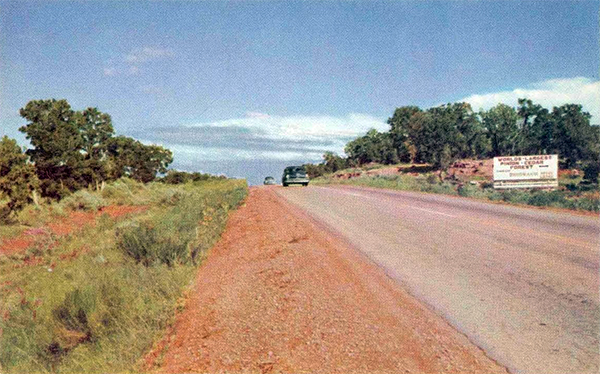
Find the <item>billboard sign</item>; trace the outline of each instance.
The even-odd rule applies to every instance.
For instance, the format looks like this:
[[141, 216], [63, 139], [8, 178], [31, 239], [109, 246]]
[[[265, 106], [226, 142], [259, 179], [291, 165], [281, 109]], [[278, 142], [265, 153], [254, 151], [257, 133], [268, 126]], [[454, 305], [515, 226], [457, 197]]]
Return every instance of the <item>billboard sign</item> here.
[[558, 155], [528, 155], [524, 156], [513, 156], [495, 157], [493, 168], [494, 188], [547, 188], [558, 187]]

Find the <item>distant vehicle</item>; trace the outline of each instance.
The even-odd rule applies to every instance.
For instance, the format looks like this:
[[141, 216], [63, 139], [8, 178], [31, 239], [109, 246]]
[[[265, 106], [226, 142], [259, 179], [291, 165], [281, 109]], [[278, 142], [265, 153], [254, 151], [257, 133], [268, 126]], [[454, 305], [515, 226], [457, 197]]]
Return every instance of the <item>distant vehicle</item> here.
[[278, 184], [272, 176], [267, 176], [264, 180], [264, 185], [273, 185]]
[[303, 166], [289, 166], [284, 169], [282, 180], [282, 186], [286, 187], [291, 184], [300, 184], [306, 187], [309, 183], [309, 179], [306, 170]]

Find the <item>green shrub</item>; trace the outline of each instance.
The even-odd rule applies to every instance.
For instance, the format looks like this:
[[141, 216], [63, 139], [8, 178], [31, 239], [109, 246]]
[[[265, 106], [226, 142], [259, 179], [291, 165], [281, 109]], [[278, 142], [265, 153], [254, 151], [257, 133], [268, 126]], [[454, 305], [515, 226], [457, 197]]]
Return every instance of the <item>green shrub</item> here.
[[584, 174], [584, 180], [585, 180], [591, 183], [597, 184], [599, 180], [600, 172], [600, 163], [595, 160], [585, 164], [583, 168]]
[[577, 209], [596, 212], [600, 211], [600, 198], [597, 196], [585, 196], [575, 200], [574, 203], [575, 208]]
[[86, 190], [80, 190], [64, 199], [61, 204], [69, 209], [74, 210], [92, 211], [96, 211], [103, 207], [107, 205], [106, 201], [102, 197], [95, 193], [91, 193]]
[[[137, 372], [140, 359], [163, 334], [167, 325], [172, 321], [179, 297], [194, 278], [196, 262], [218, 239], [225, 226], [229, 209], [239, 206], [248, 192], [245, 181], [213, 180], [176, 186], [183, 192], [175, 205], [158, 205], [158, 196], [164, 196], [166, 190], [173, 187], [158, 183], [141, 188], [128, 181], [118, 181], [117, 191], [136, 188], [134, 201], [150, 204], [150, 208], [131, 222], [124, 221], [116, 222], [107, 216], [99, 217], [96, 225], [56, 241], [51, 251], [38, 250], [35, 254], [42, 261], [37, 265], [21, 267], [22, 258], [0, 256], [0, 366], [5, 373], [43, 372], [78, 373]], [[44, 206], [38, 213], [46, 219], [53, 214]], [[125, 248], [133, 248], [131, 256]], [[140, 261], [132, 260], [137, 255]]]
[[177, 205], [180, 201], [190, 196], [189, 192], [179, 189], [173, 189], [169, 188], [162, 192], [158, 200], [158, 204], [162, 205], [171, 206]]
[[563, 192], [559, 191], [535, 191], [530, 194], [526, 204], [537, 206], [558, 206], [558, 207], [566, 205], [566, 200]]
[[437, 184], [439, 181], [439, 177], [434, 174], [428, 174], [426, 178], [426, 181], [430, 184]]
[[459, 196], [466, 197], [472, 197], [477, 195], [479, 191], [479, 187], [470, 185], [468, 184], [464, 184], [466, 185], [459, 185], [457, 189], [457, 192]]
[[127, 255], [132, 258], [138, 263], [148, 266], [156, 264], [165, 264], [169, 266], [188, 263], [191, 258], [190, 254], [187, 250], [187, 242], [178, 239], [178, 231], [171, 235], [167, 232], [158, 232], [150, 222], [142, 222], [137, 225], [130, 226], [122, 228], [117, 231], [117, 247]]

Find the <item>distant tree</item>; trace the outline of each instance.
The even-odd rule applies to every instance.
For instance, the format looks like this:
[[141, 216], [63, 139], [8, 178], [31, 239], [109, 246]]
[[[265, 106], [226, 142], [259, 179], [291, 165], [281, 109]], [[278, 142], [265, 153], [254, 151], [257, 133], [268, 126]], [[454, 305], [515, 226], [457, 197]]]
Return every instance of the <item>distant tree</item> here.
[[551, 137], [548, 142], [548, 150], [552, 153], [558, 153], [567, 168], [574, 167], [579, 161], [597, 159], [598, 149], [598, 140], [594, 130], [590, 124], [591, 114], [582, 111], [582, 106], [574, 104], [566, 104], [559, 107], [554, 107], [551, 116], [553, 124]]
[[488, 111], [483, 111], [480, 113], [483, 126], [486, 131], [491, 144], [491, 156], [511, 155], [516, 153], [518, 140], [519, 136], [518, 119], [517, 113], [514, 108], [504, 104], [499, 104]]
[[190, 173], [188, 173], [171, 169], [172, 170], [168, 170], [168, 171], [164, 177], [159, 180], [167, 184], [182, 184], [187, 182], [191, 180], [191, 176]]
[[309, 177], [312, 178], [316, 178], [325, 174], [334, 173], [339, 170], [349, 167], [349, 163], [347, 158], [342, 157], [331, 151], [328, 151], [323, 154], [323, 160], [321, 163], [317, 164], [308, 163], [303, 165], [305, 168]]
[[38, 186], [38, 180], [36, 176], [34, 166], [27, 162], [27, 157], [20, 148], [15, 140], [4, 136], [0, 141], [0, 200], [7, 200], [6, 205], [0, 207], [0, 221], [6, 221], [15, 213], [20, 210], [27, 204], [33, 200], [35, 191]]
[[324, 171], [328, 173], [333, 173], [339, 170], [346, 168], [346, 159], [340, 156], [333, 152], [328, 151], [323, 154], [324, 166]]
[[208, 180], [213, 179], [223, 179], [219, 176], [197, 172], [188, 172], [171, 169], [167, 171], [166, 175], [158, 180], [159, 181], [168, 184], [181, 184], [189, 182], [195, 182]]
[[110, 139], [107, 146], [108, 158], [108, 172], [111, 178], [119, 178], [122, 176], [127, 176], [144, 183], [153, 181], [158, 173], [166, 173], [168, 165], [173, 162], [173, 156], [171, 151], [160, 146], [154, 145], [145, 145], [135, 139], [123, 136], [118, 136]]
[[390, 164], [398, 162], [397, 152], [394, 146], [392, 138], [389, 132], [381, 133], [374, 129], [370, 129], [365, 136], [356, 139], [348, 143], [345, 148], [345, 152], [348, 156], [349, 159], [354, 161], [360, 165], [371, 162], [377, 162], [385, 164]]
[[438, 168], [446, 168], [458, 158], [475, 157], [484, 149], [484, 135], [478, 119], [468, 103], [454, 103], [431, 108], [427, 110], [426, 115], [420, 116], [414, 116], [412, 121], [417, 122], [414, 127], [420, 128], [419, 135], [416, 140], [416, 144], [421, 159]]
[[94, 108], [88, 108], [82, 112], [77, 112], [75, 116], [75, 121], [82, 138], [82, 147], [81, 152], [83, 156], [82, 166], [83, 170], [82, 173], [85, 180], [88, 185], [97, 185], [108, 178], [108, 167], [107, 162], [109, 141], [114, 134], [111, 118], [108, 114], [103, 113]]
[[400, 161], [407, 162], [414, 161], [416, 157], [416, 150], [414, 138], [416, 137], [415, 130], [411, 125], [411, 117], [416, 114], [422, 112], [420, 108], [416, 106], [404, 106], [396, 109], [392, 117], [388, 119], [387, 123], [390, 125], [390, 134], [399, 159]]
[[[541, 141], [543, 128], [542, 124], [545, 117], [544, 109], [547, 112], [541, 105], [535, 104], [530, 100], [525, 98], [518, 99], [518, 107], [517, 112], [520, 119], [520, 135], [518, 145], [518, 153], [523, 154], [535, 154], [540, 153], [542, 146]], [[535, 120], [541, 112], [542, 116], [542, 121], [538, 120], [538, 121]]]
[[25, 133], [33, 148], [26, 151], [35, 165], [36, 173], [40, 181], [40, 187], [44, 196], [59, 199], [69, 192], [85, 186], [82, 177], [82, 162], [84, 157], [81, 151], [84, 141], [74, 120], [75, 114], [66, 100], [31, 100], [20, 112], [21, 116], [30, 122], [18, 130]]
[[303, 165], [310, 179], [311, 178], [316, 178], [321, 176], [325, 174], [324, 164], [316, 164], [308, 163]]

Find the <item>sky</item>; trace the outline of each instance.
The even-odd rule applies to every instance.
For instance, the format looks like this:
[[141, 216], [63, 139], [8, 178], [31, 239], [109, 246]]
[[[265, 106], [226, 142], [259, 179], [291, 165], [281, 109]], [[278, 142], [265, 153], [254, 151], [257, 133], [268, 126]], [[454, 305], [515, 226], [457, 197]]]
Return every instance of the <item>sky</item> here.
[[12, 1], [0, 0], [0, 136], [7, 135], [26, 147], [27, 141], [17, 129], [26, 123], [18, 113], [31, 99], [66, 99], [76, 111], [92, 106], [111, 115], [116, 134], [132, 136], [148, 144], [159, 144], [174, 151], [173, 168], [247, 178], [250, 184], [259, 184], [267, 174], [279, 178], [284, 166], [319, 161], [326, 150], [342, 154], [345, 143], [373, 128], [384, 132], [390, 127], [385, 123], [397, 106], [418, 105], [423, 109], [449, 102], [468, 101], [475, 110], [487, 109], [501, 102], [515, 107], [521, 96], [547, 107], [575, 102], [592, 114], [592, 123], [600, 123], [599, 41], [599, 1], [331, 1]]

